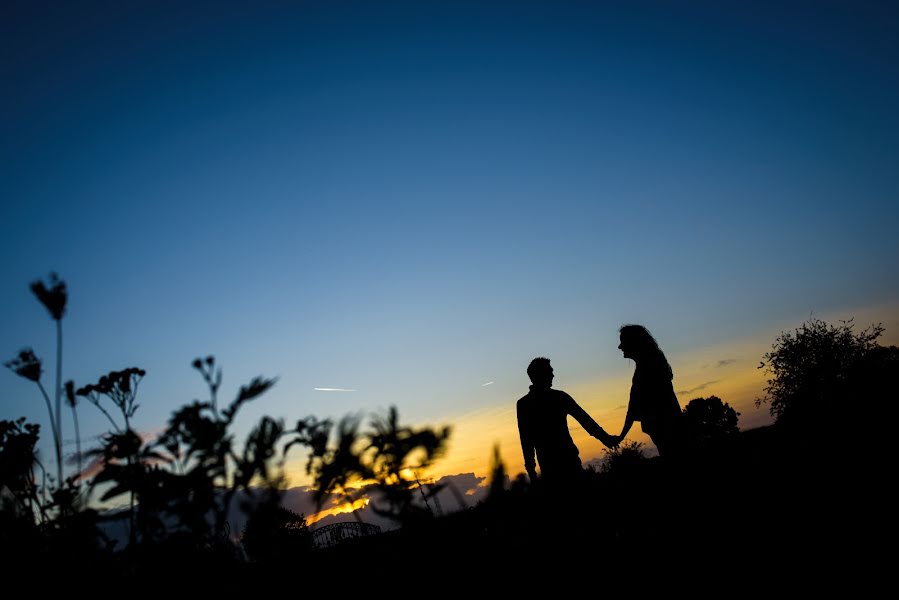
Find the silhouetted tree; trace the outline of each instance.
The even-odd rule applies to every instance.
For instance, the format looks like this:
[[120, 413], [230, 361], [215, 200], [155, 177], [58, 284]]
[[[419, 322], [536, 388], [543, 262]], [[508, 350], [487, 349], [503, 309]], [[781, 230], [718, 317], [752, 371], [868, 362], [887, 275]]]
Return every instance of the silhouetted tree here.
[[739, 433], [738, 422], [739, 413], [717, 396], [711, 396], [707, 398], [696, 398], [690, 401], [683, 410], [688, 438], [692, 444], [704, 445], [721, 441], [735, 436]]
[[860, 376], [866, 369], [865, 364], [874, 358], [879, 347], [877, 340], [885, 330], [878, 324], [857, 333], [853, 332], [853, 320], [842, 321], [837, 325], [831, 325], [819, 319], [811, 319], [792, 332], [783, 332], [776, 340], [771, 351], [765, 354], [759, 368], [764, 370], [770, 377], [765, 388], [765, 397], [756, 401], [757, 406], [767, 402], [777, 423], [793, 427], [822, 428], [837, 415], [840, 405], [855, 395], [854, 387], [861, 383]]

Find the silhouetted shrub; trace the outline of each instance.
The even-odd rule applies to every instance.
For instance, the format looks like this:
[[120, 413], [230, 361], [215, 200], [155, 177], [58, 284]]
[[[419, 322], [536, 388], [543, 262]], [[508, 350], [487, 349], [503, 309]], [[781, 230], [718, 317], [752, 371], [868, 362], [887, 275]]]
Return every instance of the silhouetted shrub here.
[[647, 459], [643, 448], [643, 444], [639, 442], [631, 441], [623, 443], [616, 447], [604, 449], [604, 456], [599, 468], [599, 473], [616, 473], [629, 471], [634, 469], [638, 465]]
[[855, 388], [866, 383], [859, 378], [876, 376], [871, 373], [863, 374], [866, 370], [865, 363], [879, 354], [877, 340], [885, 330], [878, 324], [857, 333], [853, 332], [853, 321], [842, 321], [835, 326], [818, 319], [811, 319], [792, 332], [784, 332], [776, 340], [771, 351], [765, 354], [759, 367], [770, 375], [765, 390], [765, 397], [756, 401], [757, 406], [767, 402], [777, 423], [809, 429], [819, 429], [836, 416], [840, 405], [855, 394]]
[[688, 438], [692, 444], [702, 446], [721, 441], [735, 436], [739, 433], [738, 422], [739, 413], [715, 395], [707, 398], [696, 398], [690, 401], [683, 410]]

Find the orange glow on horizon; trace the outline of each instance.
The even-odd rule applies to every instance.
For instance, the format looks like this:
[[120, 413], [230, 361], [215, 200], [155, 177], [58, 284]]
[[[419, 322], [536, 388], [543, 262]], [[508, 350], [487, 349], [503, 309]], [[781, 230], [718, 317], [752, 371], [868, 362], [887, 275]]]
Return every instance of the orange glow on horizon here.
[[369, 502], [369, 498], [363, 497], [350, 502], [345, 502], [333, 507], [318, 512], [312, 515], [307, 518], [307, 525], [311, 525], [330, 515], [347, 514], [366, 507]]

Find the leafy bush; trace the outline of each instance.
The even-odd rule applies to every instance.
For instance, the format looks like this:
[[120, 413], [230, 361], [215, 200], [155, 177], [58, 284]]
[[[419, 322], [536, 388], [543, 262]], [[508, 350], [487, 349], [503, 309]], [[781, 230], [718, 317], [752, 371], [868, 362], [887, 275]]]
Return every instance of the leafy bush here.
[[738, 422], [739, 413], [715, 395], [707, 398], [695, 398], [688, 403], [683, 411], [688, 438], [692, 444], [701, 446], [721, 441], [735, 436], [739, 433]]
[[[856, 387], [866, 382], [859, 376], [868, 370], [866, 363], [880, 353], [877, 341], [885, 329], [878, 324], [857, 333], [853, 331], [854, 325], [851, 320], [832, 325], [818, 319], [811, 319], [792, 332], [782, 332], [775, 341], [771, 351], [765, 354], [759, 368], [764, 370], [770, 377], [765, 388], [765, 396], [756, 401], [757, 406], [767, 403], [776, 422], [794, 427], [815, 428], [834, 418], [840, 405], [856, 395]], [[868, 377], [876, 376], [868, 372]]]

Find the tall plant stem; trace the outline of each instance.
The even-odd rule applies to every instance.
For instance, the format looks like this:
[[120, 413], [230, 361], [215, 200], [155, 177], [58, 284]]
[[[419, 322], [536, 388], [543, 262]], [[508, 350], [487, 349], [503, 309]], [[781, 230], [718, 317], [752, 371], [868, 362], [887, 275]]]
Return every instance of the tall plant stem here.
[[57, 330], [57, 349], [56, 372], [55, 402], [56, 416], [56, 429], [59, 440], [59, 454], [58, 458], [60, 463], [60, 480], [59, 485], [62, 486], [62, 466], [61, 462], [62, 428], [61, 410], [62, 390], [62, 351], [63, 343], [62, 322], [61, 318], [56, 320]]
[[76, 439], [77, 467], [78, 465], [78, 477], [80, 477], [83, 470], [81, 446], [79, 422], [78, 420], [76, 406], [72, 405], [71, 410], [72, 408], [74, 426]]
[[58, 485], [62, 486], [62, 462], [61, 441], [56, 426], [57, 421], [54, 416], [50, 399], [45, 388], [40, 381], [36, 381], [37, 384], [45, 400], [48, 410], [50, 418], [51, 429], [53, 436], [56, 457], [58, 478], [59, 477]]

